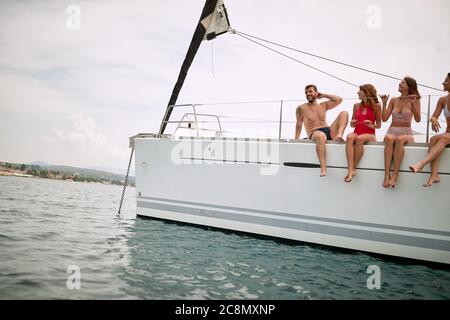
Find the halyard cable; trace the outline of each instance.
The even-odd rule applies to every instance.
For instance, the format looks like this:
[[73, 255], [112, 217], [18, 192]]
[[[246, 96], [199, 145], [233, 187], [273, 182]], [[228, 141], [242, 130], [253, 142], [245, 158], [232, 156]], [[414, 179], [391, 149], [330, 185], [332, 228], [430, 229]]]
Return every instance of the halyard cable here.
[[281, 55], [296, 62], [306, 66], [317, 71], [336, 79], [358, 88], [359, 86], [348, 81], [333, 75], [327, 72], [310, 65], [292, 57], [274, 49], [263, 44], [259, 43], [259, 42], [249, 38], [246, 36], [236, 31], [236, 34], [241, 37], [256, 44], [276, 53]]
[[[356, 69], [362, 71], [374, 74], [392, 79], [401, 81], [403, 79], [393, 76], [378, 72], [368, 69], [360, 67], [328, 58], [311, 53], [284, 45], [277, 43], [264, 39], [248, 34], [236, 30], [232, 30], [232, 32], [241, 36], [244, 36], [275, 45], [283, 48], [301, 53], [307, 55], [320, 59], [338, 64], [348, 67]], [[418, 83], [418, 85], [429, 89], [440, 91], [442, 92], [442, 90], [428, 85]]]

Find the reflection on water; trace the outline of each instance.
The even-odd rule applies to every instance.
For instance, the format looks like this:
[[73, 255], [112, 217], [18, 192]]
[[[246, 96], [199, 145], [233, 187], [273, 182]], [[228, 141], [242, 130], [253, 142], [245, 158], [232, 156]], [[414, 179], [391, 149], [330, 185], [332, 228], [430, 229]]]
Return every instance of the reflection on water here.
[[[385, 299], [450, 299], [450, 271], [422, 265], [401, 263], [357, 252], [332, 250], [322, 247], [265, 240], [242, 235], [135, 217], [135, 188], [127, 188], [122, 217], [116, 215], [122, 188], [115, 186], [48, 180], [0, 177], [0, 299], [7, 299]], [[369, 276], [366, 272], [369, 265], [378, 265], [381, 269], [381, 290], [369, 290], [365, 284]], [[73, 274], [67, 272], [68, 266], [79, 266], [81, 274], [79, 291], [67, 289], [67, 281]]]

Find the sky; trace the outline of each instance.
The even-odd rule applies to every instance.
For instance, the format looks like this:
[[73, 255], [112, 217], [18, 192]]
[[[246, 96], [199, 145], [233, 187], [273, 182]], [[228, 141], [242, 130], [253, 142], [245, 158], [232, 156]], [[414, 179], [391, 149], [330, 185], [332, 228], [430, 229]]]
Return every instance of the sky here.
[[[204, 4], [202, 0], [177, 1], [173, 0], [95, 0], [15, 1], [1, 0], [0, 5], [0, 161], [23, 163], [43, 161], [55, 164], [89, 167], [126, 168], [129, 156], [128, 137], [143, 132], [157, 132], [172, 90]], [[231, 25], [236, 30], [316, 54], [399, 77], [411, 74], [418, 82], [439, 88], [450, 68], [450, 19], [450, 0], [347, 0], [339, 1], [317, 0], [313, 1], [225, 0]], [[200, 106], [197, 112], [237, 118], [223, 118], [224, 130], [248, 133], [257, 129], [278, 133], [280, 100], [287, 100], [283, 104], [283, 137], [294, 138], [295, 108], [304, 97], [304, 85], [316, 83], [320, 91], [354, 99], [358, 89], [266, 50], [234, 34], [225, 34], [212, 41], [204, 41], [192, 65], [177, 103], [212, 103], [217, 102], [274, 101], [267, 103]], [[330, 63], [300, 54], [282, 50], [297, 59], [357, 84], [372, 83], [382, 93], [397, 95], [398, 81], [377, 76]], [[346, 100], [326, 117], [331, 122], [341, 110], [351, 111], [356, 100]], [[422, 96], [432, 95], [430, 108], [434, 109], [439, 91], [419, 87]], [[176, 109], [171, 120], [178, 120], [193, 109]], [[244, 119], [259, 119], [274, 122], [258, 125], [245, 123]], [[412, 127], [417, 131], [425, 132], [425, 121]], [[427, 98], [422, 103], [422, 111], [426, 112]], [[175, 127], [169, 126], [167, 133], [172, 133]]]

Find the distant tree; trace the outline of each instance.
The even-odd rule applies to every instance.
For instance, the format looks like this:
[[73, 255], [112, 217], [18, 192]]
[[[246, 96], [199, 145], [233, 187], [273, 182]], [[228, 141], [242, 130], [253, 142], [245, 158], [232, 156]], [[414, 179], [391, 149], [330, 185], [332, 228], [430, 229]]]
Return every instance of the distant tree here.
[[122, 184], [124, 183], [119, 180], [113, 180], [112, 179], [111, 184], [116, 185], [124, 185]]
[[25, 164], [22, 164], [20, 168], [21, 171], [25, 171], [26, 167]]
[[43, 178], [48, 178], [48, 171], [44, 169], [45, 170], [40, 170], [39, 172], [39, 176]]

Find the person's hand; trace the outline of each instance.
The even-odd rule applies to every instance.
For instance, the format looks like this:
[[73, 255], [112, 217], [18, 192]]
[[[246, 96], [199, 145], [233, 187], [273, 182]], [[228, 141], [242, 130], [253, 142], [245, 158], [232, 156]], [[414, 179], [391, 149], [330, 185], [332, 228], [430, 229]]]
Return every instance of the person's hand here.
[[321, 92], [318, 92], [317, 95], [317, 99], [321, 99], [325, 97], [324, 96]]
[[356, 127], [356, 125], [358, 121], [355, 119], [354, 119], [350, 121], [350, 125], [352, 128]]
[[436, 118], [432, 117], [430, 120], [432, 126], [432, 130], [437, 133], [439, 132], [439, 130], [441, 127], [439, 122]]
[[364, 120], [364, 124], [368, 127], [371, 128], [373, 128], [373, 122], [369, 120]]
[[408, 95], [408, 97], [406, 98], [408, 98], [410, 103], [412, 107], [415, 107], [416, 105], [416, 101], [419, 97], [417, 95], [413, 94], [412, 95]]
[[389, 95], [385, 95], [386, 94], [382, 95], [379, 95], [379, 96], [383, 103], [383, 105], [386, 105], [388, 101], [389, 97]]

